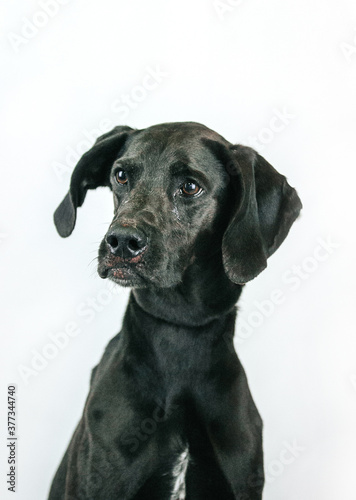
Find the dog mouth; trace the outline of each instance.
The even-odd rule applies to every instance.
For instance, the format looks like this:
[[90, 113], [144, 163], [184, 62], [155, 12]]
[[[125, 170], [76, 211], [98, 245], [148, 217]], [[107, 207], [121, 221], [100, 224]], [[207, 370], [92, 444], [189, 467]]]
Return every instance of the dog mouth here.
[[138, 280], [141, 281], [143, 278], [139, 270], [143, 267], [144, 263], [143, 258], [143, 253], [131, 259], [124, 259], [120, 257], [111, 255], [101, 258], [99, 256], [98, 273], [102, 279], [109, 279], [122, 285], [128, 285]]

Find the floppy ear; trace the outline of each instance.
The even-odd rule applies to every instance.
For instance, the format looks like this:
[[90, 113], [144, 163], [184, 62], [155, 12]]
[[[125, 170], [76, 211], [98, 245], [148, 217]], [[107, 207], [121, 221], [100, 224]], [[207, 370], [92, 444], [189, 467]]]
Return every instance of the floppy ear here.
[[54, 222], [58, 232], [63, 237], [68, 237], [72, 232], [75, 226], [77, 208], [83, 204], [88, 189], [94, 189], [100, 186], [110, 186], [110, 171], [113, 163], [123, 150], [126, 141], [128, 136], [134, 129], [126, 126], [117, 126], [111, 131], [99, 137], [92, 148], [82, 156], [75, 168], [71, 177], [70, 187], [69, 191], [54, 213]]
[[267, 265], [267, 258], [275, 252], [287, 236], [290, 228], [300, 212], [302, 205], [295, 189], [290, 186], [284, 176], [280, 174], [261, 156], [251, 148], [244, 146], [239, 145], [231, 147], [229, 152], [230, 159], [227, 170], [231, 177], [232, 187], [234, 195], [235, 204], [232, 208], [232, 215], [222, 240], [222, 253], [224, 269], [231, 281], [242, 284], [255, 278]]

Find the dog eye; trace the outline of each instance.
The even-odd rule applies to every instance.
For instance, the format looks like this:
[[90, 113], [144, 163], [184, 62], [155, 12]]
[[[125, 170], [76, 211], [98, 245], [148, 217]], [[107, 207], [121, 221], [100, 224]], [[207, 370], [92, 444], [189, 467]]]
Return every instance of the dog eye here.
[[185, 195], [192, 196], [196, 195], [202, 191], [202, 188], [197, 184], [193, 181], [189, 181], [191, 180], [187, 181], [181, 186], [181, 193]]
[[128, 180], [126, 173], [123, 169], [121, 169], [117, 171], [115, 175], [116, 181], [121, 184], [125, 184], [129, 181]]

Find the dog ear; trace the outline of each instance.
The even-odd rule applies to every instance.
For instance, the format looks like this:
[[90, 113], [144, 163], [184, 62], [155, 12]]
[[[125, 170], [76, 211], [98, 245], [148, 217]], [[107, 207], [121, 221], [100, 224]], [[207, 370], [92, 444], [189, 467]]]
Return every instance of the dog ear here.
[[99, 137], [92, 148], [82, 156], [75, 168], [71, 177], [70, 187], [69, 191], [54, 213], [54, 222], [58, 232], [63, 237], [68, 237], [72, 232], [75, 226], [77, 208], [83, 204], [88, 189], [94, 189], [100, 186], [110, 186], [110, 172], [112, 165], [115, 160], [123, 151], [124, 146], [128, 136], [134, 129], [126, 126], [117, 126], [111, 131]]
[[251, 148], [244, 146], [239, 145], [231, 147], [229, 152], [230, 160], [226, 168], [231, 178], [234, 202], [231, 218], [223, 237], [222, 246], [223, 265], [229, 279], [235, 283], [242, 284], [255, 278], [267, 265], [267, 258], [274, 253], [286, 237], [293, 223], [298, 216], [302, 205], [295, 189], [288, 184], [286, 178], [280, 174], [261, 156]]

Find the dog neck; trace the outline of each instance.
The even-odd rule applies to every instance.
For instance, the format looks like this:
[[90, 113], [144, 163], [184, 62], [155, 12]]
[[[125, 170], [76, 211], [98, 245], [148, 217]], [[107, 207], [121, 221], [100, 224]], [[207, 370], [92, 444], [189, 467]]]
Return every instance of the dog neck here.
[[179, 324], [159, 318], [144, 310], [136, 301], [135, 294], [131, 293], [123, 324], [122, 334], [125, 343], [129, 348], [130, 356], [135, 358], [134, 365], [139, 366], [144, 364], [158, 367], [157, 363], [169, 364], [161, 368], [164, 373], [174, 373], [176, 378], [181, 371], [180, 367], [182, 360], [191, 360], [188, 364], [192, 367], [193, 371], [198, 367], [207, 365], [206, 370], [210, 369], [207, 360], [216, 350], [220, 357], [235, 355], [233, 340], [236, 311], [235, 307], [219, 317], [200, 325], [189, 326], [185, 324]]
[[178, 284], [169, 288], [137, 288], [132, 292], [136, 302], [145, 312], [156, 318], [181, 326], [201, 326], [228, 314], [233, 310], [242, 290], [242, 286], [233, 283], [226, 277], [221, 260], [215, 258], [213, 262], [196, 262], [190, 265], [185, 272], [182, 281]]

